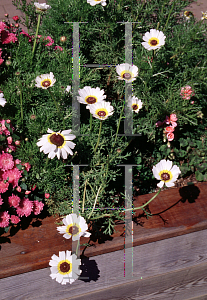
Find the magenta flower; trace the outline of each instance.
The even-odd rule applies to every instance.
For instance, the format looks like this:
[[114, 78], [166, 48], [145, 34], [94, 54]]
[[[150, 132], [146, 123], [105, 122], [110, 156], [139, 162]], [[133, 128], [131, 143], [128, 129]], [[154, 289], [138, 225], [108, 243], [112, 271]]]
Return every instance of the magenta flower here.
[[33, 211], [35, 215], [41, 214], [40, 213], [43, 209], [44, 205], [45, 204], [36, 200], [34, 201], [33, 202]]
[[11, 216], [11, 223], [16, 224], [18, 224], [20, 222], [20, 218], [18, 216], [12, 215]]
[[54, 42], [54, 41], [50, 36], [46, 36], [48, 37], [44, 38], [44, 40], [49, 40], [50, 42], [44, 46], [51, 46]]
[[1, 38], [2, 44], [8, 44], [12, 42], [13, 43], [15, 43], [17, 40], [17, 38], [15, 34], [14, 33], [10, 33], [4, 30], [1, 32]]
[[4, 171], [8, 170], [13, 168], [14, 166], [13, 156], [10, 154], [6, 153], [2, 153], [0, 156], [0, 168]]
[[4, 181], [0, 181], [0, 193], [4, 193], [8, 190], [9, 184], [8, 182], [5, 183]]
[[8, 226], [9, 224], [10, 214], [9, 216], [8, 211], [6, 212], [5, 210], [4, 212], [0, 212], [0, 227], [3, 227], [4, 228]]
[[4, 180], [8, 180], [6, 179], [9, 178], [8, 182], [12, 184], [13, 188], [17, 186], [18, 186], [18, 182], [21, 177], [22, 177], [21, 173], [17, 168], [13, 168], [13, 169], [5, 171], [2, 176], [3, 181]]
[[21, 217], [25, 215], [27, 218], [30, 215], [33, 210], [33, 201], [28, 200], [30, 199], [24, 198], [23, 198], [20, 203], [18, 207], [16, 209], [18, 216]]
[[16, 208], [18, 207], [21, 199], [17, 196], [13, 194], [9, 197], [8, 198], [8, 202], [10, 207], [12, 207], [12, 206]]
[[192, 86], [187, 85], [187, 86], [181, 88], [181, 92], [180, 94], [183, 99], [190, 100], [190, 98], [194, 96], [195, 94], [191, 87]]

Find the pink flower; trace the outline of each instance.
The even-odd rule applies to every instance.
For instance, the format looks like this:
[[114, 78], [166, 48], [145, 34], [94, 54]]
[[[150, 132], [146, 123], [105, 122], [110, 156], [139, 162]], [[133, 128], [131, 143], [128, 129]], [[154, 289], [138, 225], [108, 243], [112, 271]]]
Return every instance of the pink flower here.
[[25, 199], [22, 199], [19, 205], [16, 209], [18, 216], [22, 217], [23, 216], [25, 215], [26, 217], [30, 215], [33, 209], [33, 202], [27, 199], [27, 198], [23, 198]]
[[0, 227], [4, 227], [4, 228], [8, 226], [9, 224], [10, 214], [9, 216], [8, 211], [6, 212], [5, 210], [4, 212], [0, 212]]
[[51, 46], [54, 42], [54, 41], [50, 36], [46, 36], [48, 37], [44, 38], [44, 40], [49, 40], [50, 42], [44, 46]]
[[28, 163], [23, 163], [23, 165], [25, 168], [28, 173], [29, 171], [31, 167], [32, 166]]
[[174, 131], [174, 127], [173, 126], [169, 126], [165, 128], [165, 131], [168, 133], [172, 133]]
[[29, 190], [25, 191], [25, 195], [27, 195], [31, 193], [31, 191], [27, 191]]
[[174, 138], [174, 134], [172, 132], [168, 132], [170, 133], [167, 133], [167, 137], [168, 141], [172, 141]]
[[5, 183], [4, 181], [0, 181], [0, 193], [4, 193], [8, 190], [9, 184], [8, 182]]
[[19, 33], [22, 34], [29, 38], [29, 42], [33, 41], [32, 40], [32, 37], [26, 32], [22, 29], [23, 30]]
[[160, 127], [164, 125], [163, 124], [164, 122], [159, 121], [156, 123], [156, 127]]
[[11, 222], [14, 224], [18, 224], [20, 222], [20, 218], [18, 216], [12, 215], [11, 216]]
[[177, 117], [176, 114], [171, 114], [170, 117], [170, 121], [172, 122], [176, 122], [177, 121]]
[[177, 123], [175, 122], [171, 122], [171, 125], [174, 127], [178, 126], [177, 125]]
[[1, 32], [1, 38], [2, 44], [8, 44], [12, 42], [15, 43], [17, 40], [17, 38], [15, 34], [14, 33], [10, 33], [4, 30]]
[[0, 66], [4, 61], [4, 59], [0, 58]]
[[12, 169], [14, 166], [13, 156], [12, 155], [7, 153], [4, 153], [0, 155], [0, 168], [4, 171]]
[[21, 173], [17, 168], [13, 168], [13, 169], [5, 171], [2, 176], [2, 179], [5, 180], [9, 177], [9, 178], [8, 182], [12, 184], [13, 188], [17, 186], [18, 186], [18, 182], [21, 177], [22, 177]]
[[10, 207], [12, 207], [12, 206], [16, 208], [17, 208], [19, 204], [21, 199], [17, 196], [13, 194], [9, 197], [8, 198], [8, 202]]
[[12, 137], [10, 135], [8, 138], [7, 136], [7, 140], [8, 144], [12, 144]]
[[17, 16], [15, 16], [11, 18], [15, 21], [18, 21], [19, 19], [19, 17]]
[[63, 48], [59, 46], [55, 46], [54, 49], [55, 50], [60, 49], [58, 50], [63, 51]]
[[47, 200], [50, 196], [50, 194], [49, 193], [45, 193], [45, 197]]
[[31, 190], [34, 191], [36, 188], [36, 183], [32, 188], [31, 186]]
[[181, 92], [180, 94], [183, 99], [185, 99], [189, 100], [191, 97], [195, 95], [194, 91], [192, 90], [191, 86], [187, 85], [187, 86], [181, 88]]
[[15, 141], [15, 145], [18, 146], [20, 145], [20, 141], [16, 140], [18, 141]]
[[3, 203], [3, 200], [0, 194], [0, 205], [4, 204]]
[[167, 124], [170, 124], [170, 117], [166, 116], [165, 120], [163, 121]]
[[7, 119], [6, 122], [8, 124], [12, 123], [11, 122], [11, 120]]
[[6, 28], [6, 24], [4, 22], [0, 22], [0, 32]]
[[21, 192], [21, 187], [19, 186], [17, 186], [16, 189], [18, 192]]
[[34, 203], [33, 210], [34, 214], [36, 215], [40, 214], [40, 213], [43, 209], [44, 205], [45, 204], [36, 200], [32, 202]]

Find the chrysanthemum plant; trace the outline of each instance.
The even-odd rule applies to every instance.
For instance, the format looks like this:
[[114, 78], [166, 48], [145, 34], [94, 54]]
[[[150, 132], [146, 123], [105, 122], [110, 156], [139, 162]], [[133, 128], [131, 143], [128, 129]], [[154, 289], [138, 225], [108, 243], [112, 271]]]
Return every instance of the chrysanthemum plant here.
[[[23, 23], [27, 28], [27, 32], [6, 20], [0, 23], [0, 55], [1, 81], [0, 88], [2, 92], [0, 100], [2, 119], [11, 119], [20, 138], [20, 145], [12, 155], [22, 161], [29, 161], [31, 167], [26, 178], [28, 186], [35, 186], [45, 193], [45, 202], [50, 213], [62, 215], [64, 226], [58, 227], [59, 232], [67, 238], [77, 235], [78, 239], [77, 250], [80, 236], [90, 236], [86, 233], [87, 225], [96, 238], [100, 234], [112, 234], [116, 219], [124, 219], [124, 212], [133, 210], [124, 206], [125, 192], [124, 170], [127, 165], [133, 165], [133, 184], [140, 193], [152, 192], [156, 187], [157, 179], [159, 191], [143, 206], [132, 209], [142, 209], [152, 201], [164, 186], [169, 187], [173, 186], [179, 175], [185, 175], [191, 171], [199, 173], [200, 178], [205, 179], [205, 172], [203, 167], [207, 161], [205, 128], [206, 128], [206, 83], [206, 25], [205, 18], [196, 23], [194, 18], [187, 19], [182, 15], [190, 1], [184, 0], [171, 1], [160, 0], [158, 6], [157, 1], [113, 0], [100, 1], [48, 0], [47, 4], [41, 5], [33, 1], [28, 5], [25, 0], [13, 0], [14, 4], [24, 12], [25, 16], [23, 20], [14, 19], [19, 24]], [[52, 257], [51, 262], [51, 277], [64, 284], [73, 282], [71, 265], [75, 266], [75, 280], [80, 273], [78, 266], [81, 262], [69, 251]], [[78, 211], [74, 193], [75, 189], [78, 194]], [[196, 146], [190, 146], [189, 136]], [[202, 152], [197, 151], [202, 142]], [[78, 179], [80, 186], [75, 186]]]

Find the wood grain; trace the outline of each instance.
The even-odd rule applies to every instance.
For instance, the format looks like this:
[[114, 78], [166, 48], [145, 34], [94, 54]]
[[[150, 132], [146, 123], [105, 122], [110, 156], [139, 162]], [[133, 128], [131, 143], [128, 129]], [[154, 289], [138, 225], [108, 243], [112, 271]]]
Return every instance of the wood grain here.
[[124, 278], [124, 250], [117, 251], [82, 260], [82, 264], [85, 264], [88, 269], [88, 279], [81, 279], [84, 274], [76, 281], [72, 284], [62, 285], [49, 277], [50, 269], [48, 268], [0, 279], [0, 300], [43, 300], [47, 299], [54, 300], [79, 300], [81, 299], [88, 300], [167, 300], [202, 300], [207, 299], [207, 230], [201, 230], [201, 231], [162, 240], [134, 247], [133, 250], [133, 277]]
[[[147, 220], [142, 211], [136, 211], [136, 216], [133, 223], [133, 246], [145, 244], [193, 232], [202, 230], [207, 228], [207, 207], [206, 203], [207, 197], [207, 183], [204, 182], [178, 189], [171, 189], [161, 192], [157, 198], [149, 204], [149, 209], [153, 216]], [[1, 244], [0, 257], [0, 278], [2, 278], [47, 267], [50, 259], [52, 255], [64, 250], [71, 250], [72, 246], [71, 240], [66, 240], [57, 231], [54, 217], [48, 217], [35, 222], [31, 222], [27, 229], [21, 228], [13, 235], [11, 231], [5, 234], [0, 237]], [[91, 257], [105, 253], [124, 249], [124, 223], [116, 225], [116, 232], [110, 237], [103, 237], [102, 241], [91, 241], [92, 247], [88, 247], [84, 252], [87, 257]], [[139, 196], [134, 202], [135, 207], [139, 206], [147, 202], [154, 194]], [[89, 238], [81, 238], [81, 243], [87, 243]], [[81, 252], [84, 248], [85, 247], [81, 247]]]

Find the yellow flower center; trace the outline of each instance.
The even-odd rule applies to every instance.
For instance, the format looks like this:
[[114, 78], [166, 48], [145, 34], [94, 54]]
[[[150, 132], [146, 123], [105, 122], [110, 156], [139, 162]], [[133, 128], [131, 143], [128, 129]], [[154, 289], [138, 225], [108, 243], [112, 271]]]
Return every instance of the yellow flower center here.
[[132, 72], [128, 71], [129, 70], [125, 70], [121, 72], [121, 77], [127, 80], [130, 80], [133, 76]]
[[59, 262], [57, 266], [58, 271], [61, 275], [65, 275], [71, 273], [72, 269], [72, 263], [70, 261], [66, 260], [63, 260]]
[[173, 176], [171, 172], [168, 170], [163, 170], [159, 172], [159, 175], [162, 181], [168, 182], [172, 180]]
[[50, 144], [54, 144], [55, 145], [59, 148], [63, 148], [66, 143], [65, 137], [61, 134], [59, 133], [55, 133], [55, 132], [49, 135], [48, 136], [48, 141]]
[[85, 98], [85, 102], [88, 104], [93, 104], [97, 102], [97, 97], [93, 96], [94, 95], [90, 95]]
[[150, 38], [148, 42], [150, 46], [153, 46], [151, 47], [158, 45], [159, 43], [159, 39], [154, 37]]
[[108, 113], [107, 109], [104, 108], [100, 108], [96, 110], [95, 113], [99, 118], [104, 119], [105, 117], [106, 115], [107, 117]]
[[134, 104], [136, 103], [132, 104], [132, 108], [133, 110], [137, 110], [139, 108], [138, 104]]
[[70, 234], [71, 235], [75, 236], [79, 234], [79, 232], [81, 232], [80, 226], [77, 224], [72, 223], [68, 225], [66, 229], [66, 232]]
[[47, 78], [48, 79], [43, 79], [45, 80], [41, 81], [41, 85], [44, 87], [49, 87], [51, 85], [52, 81], [51, 80]]

